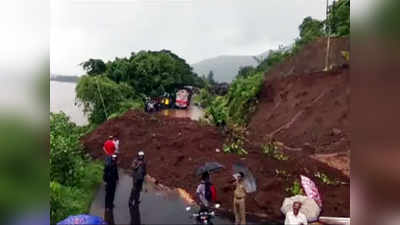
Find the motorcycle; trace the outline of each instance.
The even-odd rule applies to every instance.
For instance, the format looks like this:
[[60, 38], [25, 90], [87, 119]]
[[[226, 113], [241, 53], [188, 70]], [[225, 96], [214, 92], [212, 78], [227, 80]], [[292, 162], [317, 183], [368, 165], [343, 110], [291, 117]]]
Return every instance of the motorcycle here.
[[[191, 214], [191, 218], [194, 218], [195, 222], [195, 224], [202, 225], [213, 225], [212, 220], [216, 215], [215, 216], [215, 211], [212, 210], [214, 209], [203, 207], [197, 212], [199, 213], [193, 213]], [[192, 207], [188, 206], [186, 209], [187, 212], [190, 212], [192, 209]], [[216, 209], [220, 208], [220, 204], [215, 204], [215, 209]]]

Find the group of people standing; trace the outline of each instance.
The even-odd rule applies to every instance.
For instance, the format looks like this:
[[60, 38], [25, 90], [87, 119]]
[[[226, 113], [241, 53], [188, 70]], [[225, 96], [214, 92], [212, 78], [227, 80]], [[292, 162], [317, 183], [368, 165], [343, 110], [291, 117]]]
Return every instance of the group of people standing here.
[[[110, 136], [103, 146], [103, 150], [106, 154], [105, 161], [103, 180], [105, 183], [105, 190], [106, 194], [105, 199], [105, 205], [106, 211], [114, 209], [114, 203], [113, 205], [117, 184], [119, 179], [118, 170], [118, 154], [120, 153], [119, 148], [119, 140], [117, 136]], [[133, 161], [131, 166], [131, 170], [133, 182], [129, 200], [128, 202], [128, 206], [131, 207], [137, 206], [140, 202], [140, 194], [143, 188], [144, 181], [147, 173], [146, 170], [146, 164], [144, 158], [144, 151], [138, 151], [137, 155]]]
[[[244, 180], [245, 176], [243, 172], [239, 172], [232, 175], [235, 179], [229, 183], [233, 184], [234, 189], [233, 196], [233, 211], [235, 219], [235, 225], [242, 225], [246, 224], [246, 212], [245, 205], [247, 192], [245, 187]], [[201, 208], [207, 208], [211, 206], [211, 203], [215, 201], [215, 199], [208, 197], [208, 192], [213, 192], [211, 187], [213, 186], [210, 180], [210, 176], [208, 172], [204, 172], [201, 177], [201, 181], [196, 190], [197, 199], [200, 204]], [[292, 210], [288, 212], [285, 216], [285, 225], [307, 225], [308, 223], [306, 216], [302, 213], [300, 211], [302, 204], [301, 202], [294, 202], [292, 206]]]

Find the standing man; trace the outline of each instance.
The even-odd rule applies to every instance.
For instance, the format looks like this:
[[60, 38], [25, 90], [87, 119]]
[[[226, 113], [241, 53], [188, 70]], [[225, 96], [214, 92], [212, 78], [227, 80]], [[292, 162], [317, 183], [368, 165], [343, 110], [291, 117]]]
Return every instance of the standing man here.
[[115, 152], [115, 145], [113, 140], [113, 136], [109, 136], [107, 140], [106, 141], [103, 146], [103, 150], [107, 156], [112, 156]]
[[299, 211], [302, 205], [302, 203], [298, 202], [294, 202], [293, 205], [293, 210], [288, 212], [287, 212], [285, 220], [285, 225], [307, 225], [308, 223], [306, 216], [300, 212]]
[[118, 172], [117, 161], [117, 155], [112, 155], [111, 157], [107, 156], [106, 163], [104, 169], [103, 179], [106, 184], [105, 189], [106, 193], [105, 200], [105, 206], [106, 210], [111, 210], [114, 206], [113, 204], [114, 200], [117, 182], [119, 178]]
[[[137, 158], [134, 161], [131, 167], [132, 167], [133, 172], [132, 174], [133, 184], [129, 200], [129, 206], [132, 207], [140, 203], [139, 198], [140, 200], [140, 193], [142, 190], [145, 177], [147, 173], [146, 170], [146, 164], [144, 160], [144, 152], [139, 150]], [[134, 204], [131, 203], [134, 201]]]
[[243, 182], [244, 175], [242, 171], [233, 175], [235, 179], [235, 184], [236, 186], [234, 192], [234, 196], [233, 203], [235, 219], [235, 225], [242, 225], [246, 224], [245, 204], [246, 192]]

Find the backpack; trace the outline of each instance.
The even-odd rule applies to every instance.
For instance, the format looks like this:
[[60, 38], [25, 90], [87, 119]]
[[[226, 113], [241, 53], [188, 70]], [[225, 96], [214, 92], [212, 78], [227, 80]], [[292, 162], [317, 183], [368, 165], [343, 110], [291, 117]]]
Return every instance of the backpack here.
[[207, 201], [212, 202], [216, 202], [216, 190], [215, 186], [211, 183], [210, 182], [206, 182], [205, 187], [205, 199], [206, 197]]

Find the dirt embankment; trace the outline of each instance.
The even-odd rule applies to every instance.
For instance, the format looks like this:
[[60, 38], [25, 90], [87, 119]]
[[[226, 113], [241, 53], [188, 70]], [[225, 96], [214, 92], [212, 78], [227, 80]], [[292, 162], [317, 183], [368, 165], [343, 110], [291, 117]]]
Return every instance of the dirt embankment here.
[[308, 45], [297, 55], [271, 70], [268, 74], [259, 98], [259, 104], [249, 124], [250, 140], [256, 145], [262, 144], [266, 138], [272, 136], [277, 140], [284, 143], [288, 150], [308, 151], [311, 157], [319, 160], [339, 169], [348, 176], [350, 172], [349, 163], [350, 142], [349, 138], [350, 132], [348, 117], [349, 110], [350, 78], [348, 63], [342, 55], [342, 51], [349, 51], [349, 38], [336, 38], [331, 40], [330, 65], [335, 65], [333, 70], [329, 72], [321, 72], [325, 66], [326, 39], [320, 39]]
[[[122, 117], [108, 121], [81, 140], [90, 154], [97, 158], [103, 158], [102, 145], [106, 137], [116, 134], [120, 135], [121, 161], [121, 167], [128, 168], [139, 149], [144, 149], [148, 163], [148, 173], [162, 184], [171, 187], [179, 187], [185, 189], [193, 196], [199, 180], [194, 171], [205, 162], [216, 161], [224, 165], [226, 169], [212, 176], [212, 181], [216, 185], [219, 199], [226, 208], [231, 209], [233, 192], [228, 187], [228, 182], [232, 177], [231, 167], [233, 163], [241, 162], [249, 166], [257, 180], [259, 191], [249, 196], [247, 202], [248, 212], [265, 214], [269, 219], [282, 219], [279, 209], [283, 198], [290, 195], [284, 190], [301, 174], [311, 177], [318, 171], [348, 183], [349, 179], [336, 170], [314, 160], [308, 159], [301, 153], [290, 155], [289, 161], [276, 161], [261, 153], [259, 149], [250, 149], [250, 153], [244, 159], [234, 154], [217, 153], [216, 148], [222, 149], [224, 137], [213, 127], [200, 125], [192, 120], [167, 117], [159, 115], [151, 115], [130, 111]], [[324, 215], [335, 216], [349, 216], [349, 184], [336, 186], [319, 183], [325, 204]], [[276, 175], [276, 170], [284, 171], [291, 176]]]

